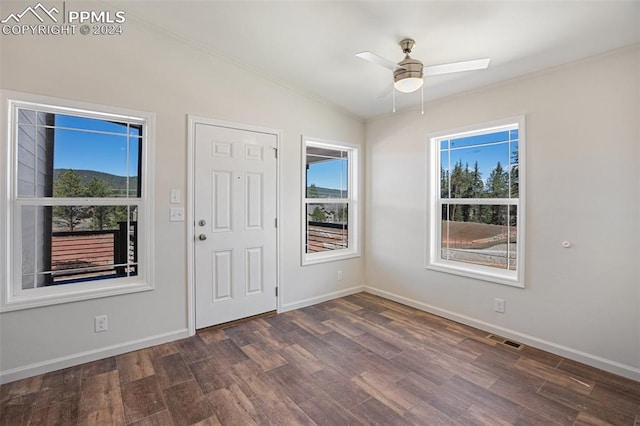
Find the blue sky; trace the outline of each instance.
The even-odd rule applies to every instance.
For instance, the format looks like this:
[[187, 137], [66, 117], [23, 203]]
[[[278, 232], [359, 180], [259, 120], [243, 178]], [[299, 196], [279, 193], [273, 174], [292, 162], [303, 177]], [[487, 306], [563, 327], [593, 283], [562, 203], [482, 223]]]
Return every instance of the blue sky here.
[[[511, 130], [511, 147], [506, 143], [498, 143], [508, 141], [508, 135], [507, 131], [461, 138], [451, 139], [451, 148], [460, 148], [450, 150], [450, 165], [452, 170], [456, 163], [461, 161], [463, 166], [468, 163], [472, 171], [477, 160], [483, 181], [486, 181], [491, 172], [499, 161], [505, 170], [512, 154], [510, 151], [516, 151], [518, 148], [517, 142], [518, 134], [518, 130]], [[448, 162], [447, 155], [448, 151], [441, 151], [441, 166], [446, 170]], [[447, 141], [441, 141], [441, 149], [445, 149], [448, 145]]]
[[326, 188], [347, 190], [347, 172], [346, 170], [347, 160], [329, 160], [331, 161], [326, 161], [311, 163], [307, 173], [307, 185], [315, 184], [318, 187]]
[[[138, 148], [138, 138], [127, 137], [127, 127], [121, 124], [114, 123], [93, 119], [60, 115], [56, 115], [55, 128], [54, 168], [58, 169], [93, 170], [120, 176], [137, 176]], [[69, 128], [89, 130], [99, 132], [109, 132], [110, 134], [61, 129], [62, 128]], [[127, 141], [129, 148], [129, 173], [127, 173]], [[137, 128], [130, 128], [130, 133], [137, 136], [139, 133]]]

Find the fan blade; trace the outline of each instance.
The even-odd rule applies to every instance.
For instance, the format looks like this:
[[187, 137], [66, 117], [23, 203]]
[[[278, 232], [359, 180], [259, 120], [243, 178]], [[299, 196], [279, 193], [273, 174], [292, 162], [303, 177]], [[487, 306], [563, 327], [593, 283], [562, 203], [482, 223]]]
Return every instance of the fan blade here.
[[489, 66], [490, 58], [484, 58], [475, 60], [444, 64], [424, 67], [423, 71], [425, 76], [430, 76], [451, 73], [474, 70], [485, 69]]
[[404, 67], [400, 67], [395, 63], [387, 59], [368, 51], [364, 51], [366, 52], [361, 52], [356, 54], [357, 57], [384, 67], [393, 71], [397, 69], [401, 69]]

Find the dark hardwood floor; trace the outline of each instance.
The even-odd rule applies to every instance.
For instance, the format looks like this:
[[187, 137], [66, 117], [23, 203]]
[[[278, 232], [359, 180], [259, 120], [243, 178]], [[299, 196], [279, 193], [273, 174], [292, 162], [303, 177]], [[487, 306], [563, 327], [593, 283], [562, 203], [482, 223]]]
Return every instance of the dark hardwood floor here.
[[313, 424], [324, 425], [405, 425], [476, 425], [539, 425], [556, 424], [579, 425], [640, 425], [640, 384], [527, 346], [518, 350], [491, 339], [483, 332], [368, 294], [363, 293], [266, 318], [259, 318], [226, 328], [207, 330], [190, 338], [3, 385], [0, 389], [0, 425], [67, 425], [71, 424], [130, 425], [245, 425], [258, 424], [281, 425]]

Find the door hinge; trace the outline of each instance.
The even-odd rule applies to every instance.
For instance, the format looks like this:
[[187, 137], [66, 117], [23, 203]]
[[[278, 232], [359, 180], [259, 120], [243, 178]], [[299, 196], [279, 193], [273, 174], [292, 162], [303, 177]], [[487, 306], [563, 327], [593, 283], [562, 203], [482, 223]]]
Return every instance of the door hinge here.
[[278, 148], [273, 148], [274, 150], [274, 155], [277, 160], [278, 157]]
[[278, 226], [278, 220], [276, 217], [274, 220], [275, 227], [277, 228]]
[[275, 295], [277, 298], [278, 294], [278, 288], [276, 285], [275, 290]]

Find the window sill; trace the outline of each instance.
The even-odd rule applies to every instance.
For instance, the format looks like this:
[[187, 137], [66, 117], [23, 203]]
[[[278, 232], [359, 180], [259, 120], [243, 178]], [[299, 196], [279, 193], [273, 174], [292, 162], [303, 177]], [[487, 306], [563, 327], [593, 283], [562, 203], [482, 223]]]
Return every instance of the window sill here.
[[9, 297], [0, 308], [0, 313], [48, 306], [73, 302], [113, 296], [153, 290], [153, 286], [148, 283], [129, 283], [127, 284], [119, 284], [106, 287], [89, 290], [67, 290], [53, 294], [50, 291], [45, 294], [35, 295], [29, 294], [25, 296], [24, 294], [30, 291], [25, 291], [22, 295]]
[[360, 253], [353, 251], [348, 251], [348, 252], [337, 254], [328, 254], [322, 253], [318, 254], [306, 255], [303, 254], [302, 262], [302, 266], [312, 265], [317, 264], [325, 263], [334, 261], [338, 261], [360, 257]]
[[497, 273], [489, 268], [478, 266], [473, 269], [447, 263], [431, 263], [426, 266], [426, 269], [432, 270], [445, 273], [457, 275], [502, 285], [506, 285], [519, 288], [525, 288], [524, 281], [518, 277], [518, 274], [514, 271], [504, 271], [504, 273]]

